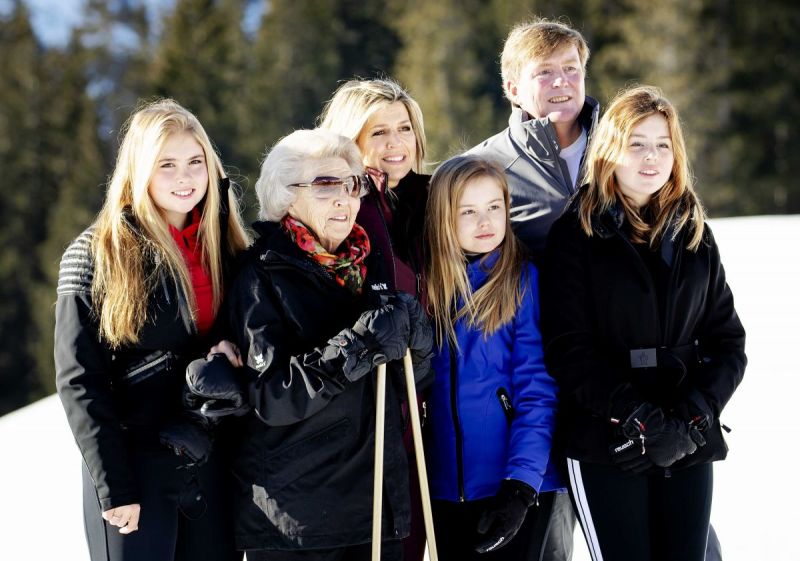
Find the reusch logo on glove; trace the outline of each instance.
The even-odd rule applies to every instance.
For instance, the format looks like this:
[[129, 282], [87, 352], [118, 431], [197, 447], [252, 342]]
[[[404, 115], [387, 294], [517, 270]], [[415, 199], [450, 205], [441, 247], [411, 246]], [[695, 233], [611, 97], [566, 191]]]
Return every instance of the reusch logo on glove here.
[[632, 440], [628, 440], [628, 441], [621, 445], [615, 448], [614, 448], [613, 452], [615, 453], [619, 453], [629, 448], [635, 444], [636, 443]]

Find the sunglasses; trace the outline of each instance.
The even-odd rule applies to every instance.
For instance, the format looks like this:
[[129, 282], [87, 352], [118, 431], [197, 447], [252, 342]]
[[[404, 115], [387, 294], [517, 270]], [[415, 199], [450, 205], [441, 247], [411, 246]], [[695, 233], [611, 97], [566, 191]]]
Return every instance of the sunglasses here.
[[314, 187], [313, 196], [318, 199], [330, 199], [339, 195], [343, 190], [349, 196], [355, 198], [362, 198], [369, 192], [367, 176], [352, 175], [344, 178], [330, 177], [318, 177], [309, 183], [299, 183], [289, 184], [289, 187]]

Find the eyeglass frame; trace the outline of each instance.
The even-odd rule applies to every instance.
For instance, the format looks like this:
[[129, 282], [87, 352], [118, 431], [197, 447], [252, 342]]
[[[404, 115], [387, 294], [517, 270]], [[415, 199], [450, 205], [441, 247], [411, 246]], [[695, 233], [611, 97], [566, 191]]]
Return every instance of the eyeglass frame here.
[[[313, 187], [317, 188], [318, 193], [320, 187], [332, 187], [338, 184], [340, 192], [344, 188], [346, 193], [349, 197], [361, 199], [369, 193], [369, 177], [364, 173], [363, 175], [353, 175], [342, 178], [327, 176], [316, 177], [310, 182], [288, 184], [287, 187], [297, 187], [302, 188]], [[357, 184], [359, 188], [357, 197], [352, 194], [352, 189], [344, 187], [349, 180], [354, 182], [353, 188]], [[335, 197], [335, 193], [327, 197], [315, 197], [323, 200], [327, 200]]]

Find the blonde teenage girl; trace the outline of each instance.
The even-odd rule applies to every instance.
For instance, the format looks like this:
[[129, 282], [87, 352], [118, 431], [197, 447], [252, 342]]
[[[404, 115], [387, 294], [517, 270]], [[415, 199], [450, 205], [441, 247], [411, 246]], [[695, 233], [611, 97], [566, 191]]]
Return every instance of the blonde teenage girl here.
[[[132, 116], [126, 127], [104, 205], [95, 222], [68, 247], [61, 261], [56, 309], [55, 348], [57, 389], [82, 456], [85, 528], [92, 561], [197, 559], [226, 560], [235, 556], [229, 514], [224, 509], [226, 493], [218, 460], [205, 449], [204, 433], [181, 416], [181, 392], [187, 362], [206, 353], [214, 342], [209, 333], [222, 299], [226, 264], [248, 243], [219, 158], [197, 118], [171, 99], [145, 105]], [[219, 347], [237, 361], [228, 343]]]

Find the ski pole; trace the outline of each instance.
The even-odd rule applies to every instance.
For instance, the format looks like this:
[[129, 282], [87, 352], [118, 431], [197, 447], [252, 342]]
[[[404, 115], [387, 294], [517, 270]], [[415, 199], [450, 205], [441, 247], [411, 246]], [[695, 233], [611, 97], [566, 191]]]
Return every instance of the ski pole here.
[[417, 397], [412, 360], [409, 349], [403, 359], [409, 407], [409, 411], [411, 415], [412, 431], [422, 503], [424, 521], [430, 561], [438, 561], [438, 556], [435, 538], [430, 498], [422, 438], [421, 426], [417, 404]]
[[381, 553], [382, 496], [383, 492], [384, 437], [385, 415], [386, 369], [386, 364], [380, 364], [377, 371], [376, 406], [375, 441], [374, 478], [373, 495], [373, 520], [372, 543], [372, 561], [380, 561]]

